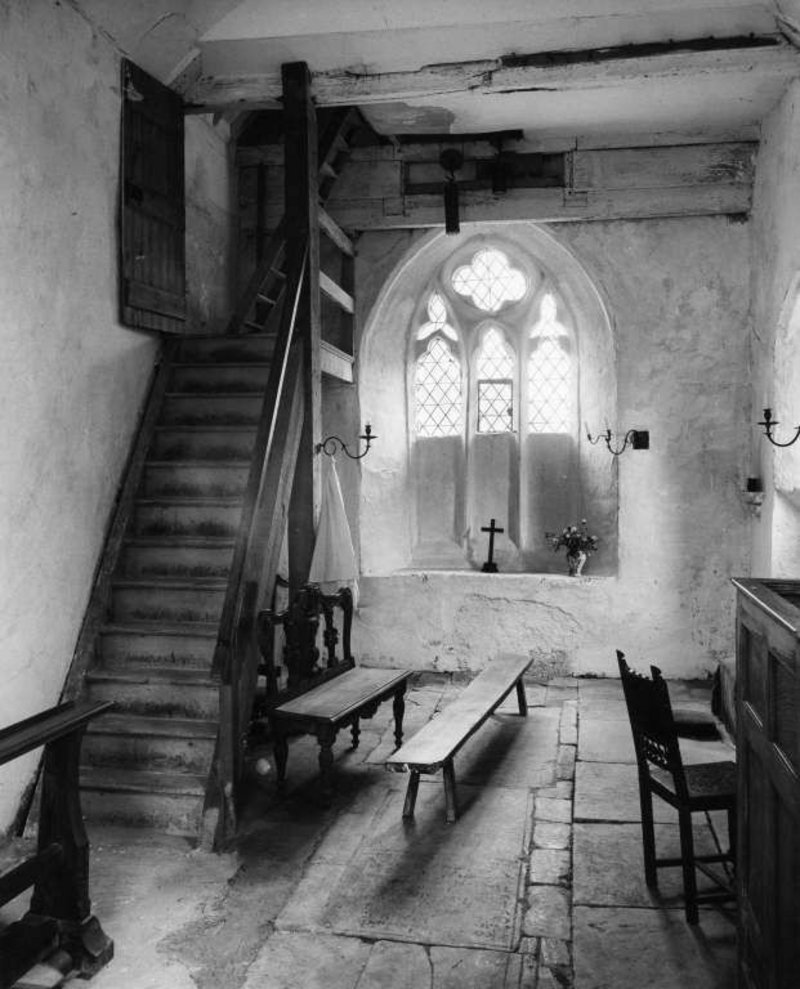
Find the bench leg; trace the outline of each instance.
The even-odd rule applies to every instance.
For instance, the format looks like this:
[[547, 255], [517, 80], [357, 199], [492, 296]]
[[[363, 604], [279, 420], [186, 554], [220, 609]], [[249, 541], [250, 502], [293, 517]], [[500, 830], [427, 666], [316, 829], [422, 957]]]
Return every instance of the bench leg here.
[[446, 805], [446, 819], [448, 823], [455, 823], [458, 816], [458, 811], [456, 795], [455, 780], [453, 761], [450, 759], [443, 764], [443, 777]]
[[286, 779], [286, 770], [288, 755], [288, 744], [286, 736], [277, 726], [273, 725], [272, 729], [274, 737], [273, 746], [273, 751], [276, 765], [278, 786], [282, 787]]
[[528, 708], [524, 684], [521, 676], [516, 683], [516, 688], [519, 712], [520, 716], [527, 716], [528, 712]]
[[403, 730], [403, 721], [405, 709], [405, 705], [404, 696], [406, 688], [406, 684], [404, 680], [394, 693], [393, 704], [393, 711], [395, 727], [394, 734], [397, 749], [399, 749], [402, 743]]
[[329, 803], [333, 794], [333, 744], [336, 733], [334, 728], [326, 726], [320, 728], [317, 733], [320, 748], [319, 754], [320, 779], [322, 796], [325, 803]]
[[360, 732], [360, 724], [359, 717], [355, 715], [351, 727], [352, 749], [357, 749], [359, 744]]
[[420, 774], [418, 770], [411, 770], [405, 800], [402, 817], [408, 819], [413, 818], [415, 805], [419, 786]]

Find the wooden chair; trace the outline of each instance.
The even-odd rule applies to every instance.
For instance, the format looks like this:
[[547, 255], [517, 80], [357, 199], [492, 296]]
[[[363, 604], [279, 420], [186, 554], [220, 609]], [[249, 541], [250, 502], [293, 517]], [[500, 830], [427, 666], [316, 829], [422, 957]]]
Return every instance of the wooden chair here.
[[[714, 863], [735, 864], [736, 832], [736, 765], [730, 761], [683, 765], [667, 684], [658, 668], [651, 666], [652, 680], [631, 670], [622, 652], [617, 650], [618, 665], [632, 732], [638, 769], [645, 875], [648, 886], [657, 886], [657, 868], [681, 865], [683, 876], [685, 914], [688, 924], [698, 923], [698, 904], [735, 897], [730, 884], [707, 866]], [[707, 855], [695, 855], [691, 814], [720, 810], [727, 811], [730, 850]], [[680, 858], [660, 858], [656, 855], [652, 800], [654, 794], [673, 806], [678, 812], [681, 853]], [[698, 894], [695, 869], [707, 875], [720, 887], [720, 891]]]

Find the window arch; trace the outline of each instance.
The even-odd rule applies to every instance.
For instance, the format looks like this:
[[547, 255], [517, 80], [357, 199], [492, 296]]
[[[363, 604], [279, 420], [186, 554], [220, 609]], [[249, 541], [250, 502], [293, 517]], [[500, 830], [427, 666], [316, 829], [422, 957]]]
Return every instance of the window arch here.
[[390, 573], [407, 567], [480, 569], [486, 558], [487, 536], [481, 531], [492, 518], [506, 531], [494, 541], [499, 571], [563, 571], [563, 564], [543, 535], [587, 516], [602, 546], [593, 559], [592, 574], [612, 571], [616, 562], [616, 471], [609, 471], [608, 453], [587, 443], [581, 424], [614, 418], [616, 405], [614, 349], [610, 323], [599, 294], [575, 258], [548, 232], [529, 223], [482, 225], [478, 234], [455, 239], [437, 233], [418, 234], [415, 245], [400, 259], [370, 313], [360, 345], [359, 388], [362, 415], [381, 428], [381, 452], [362, 462], [361, 544], [364, 573]]

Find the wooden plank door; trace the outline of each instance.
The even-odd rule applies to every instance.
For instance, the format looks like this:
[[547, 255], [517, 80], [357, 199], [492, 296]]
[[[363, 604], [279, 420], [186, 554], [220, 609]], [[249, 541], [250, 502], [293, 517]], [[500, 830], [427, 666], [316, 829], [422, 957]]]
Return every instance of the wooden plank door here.
[[185, 278], [184, 135], [183, 111], [181, 98], [127, 59], [122, 62], [122, 79], [121, 232], [121, 321], [127, 326], [171, 332], [184, 332], [186, 315]]
[[740, 989], [792, 989], [799, 984], [800, 960], [800, 677], [797, 630], [789, 628], [778, 612], [740, 592], [738, 599], [737, 647], [737, 758], [739, 770], [738, 800], [739, 835], [737, 871], [739, 922]]

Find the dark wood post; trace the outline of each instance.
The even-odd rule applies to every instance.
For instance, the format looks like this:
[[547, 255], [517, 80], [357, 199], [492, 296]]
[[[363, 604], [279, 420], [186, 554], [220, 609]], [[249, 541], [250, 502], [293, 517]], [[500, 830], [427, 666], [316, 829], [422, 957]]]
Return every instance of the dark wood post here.
[[321, 314], [319, 282], [318, 176], [318, 156], [316, 114], [310, 94], [310, 75], [306, 63], [286, 63], [282, 68], [284, 131], [286, 254], [287, 271], [291, 272], [301, 265], [307, 244], [308, 253], [304, 283], [300, 299], [297, 325], [304, 356], [304, 425], [298, 455], [289, 514], [289, 579], [292, 590], [297, 590], [307, 581], [314, 545], [315, 525], [318, 517], [320, 494], [320, 465], [314, 449], [321, 440], [321, 369], [320, 360]]

